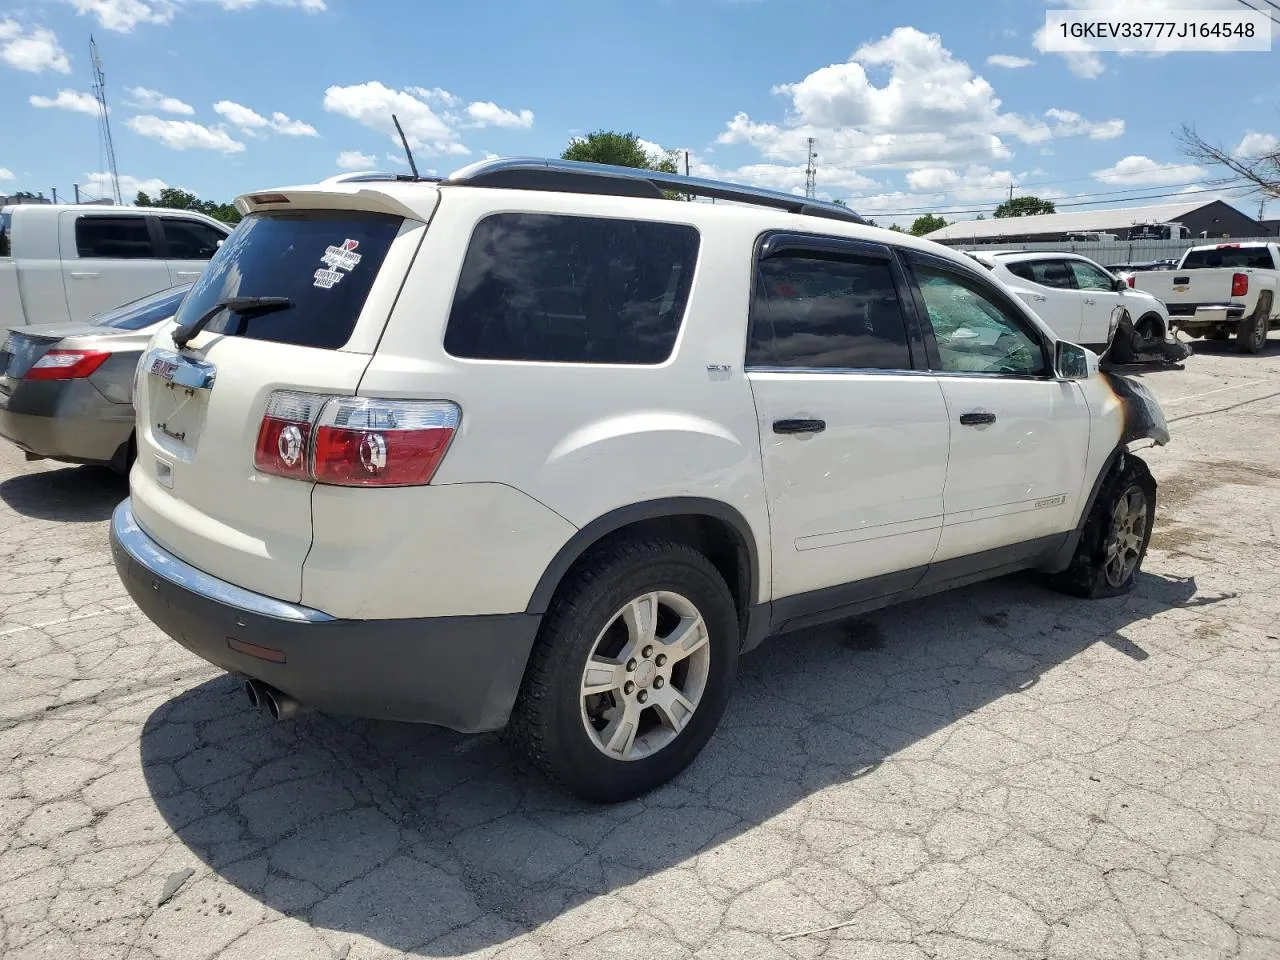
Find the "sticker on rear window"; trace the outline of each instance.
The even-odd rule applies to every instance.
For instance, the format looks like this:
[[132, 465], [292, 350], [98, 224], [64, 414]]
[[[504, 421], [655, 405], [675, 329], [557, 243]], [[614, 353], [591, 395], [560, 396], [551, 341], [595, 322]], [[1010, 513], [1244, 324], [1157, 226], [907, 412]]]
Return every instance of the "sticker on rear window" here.
[[339, 246], [328, 246], [321, 258], [326, 267], [317, 270], [314, 275], [314, 286], [323, 289], [330, 289], [339, 283], [345, 274], [341, 271], [351, 272], [360, 262], [363, 256], [355, 252], [359, 245], [359, 241], [348, 238]]

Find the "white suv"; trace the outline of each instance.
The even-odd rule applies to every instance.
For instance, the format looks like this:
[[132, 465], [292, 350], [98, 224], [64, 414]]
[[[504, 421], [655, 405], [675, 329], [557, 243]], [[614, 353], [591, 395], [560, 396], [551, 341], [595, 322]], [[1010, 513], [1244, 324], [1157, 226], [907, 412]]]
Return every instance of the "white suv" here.
[[1133, 288], [1127, 280], [1116, 276], [1088, 258], [1068, 253], [1009, 251], [985, 252], [969, 251], [968, 255], [981, 264], [1025, 302], [1061, 338], [1099, 349], [1103, 349], [1118, 326], [1126, 316], [1139, 336], [1148, 340], [1165, 341], [1169, 330], [1169, 317], [1165, 305], [1154, 296]]
[[[187, 649], [246, 679], [250, 700], [283, 717], [299, 706], [481, 731], [502, 728], [560, 784], [584, 797], [611, 802], [635, 796], [676, 775], [708, 742], [729, 696], [739, 655], [773, 635], [1028, 567], [1048, 571], [1062, 587], [1089, 597], [1117, 595], [1132, 586], [1151, 532], [1156, 484], [1128, 443], [1169, 438], [1159, 409], [1141, 385], [1099, 371], [1097, 355], [1060, 340], [971, 260], [936, 244], [869, 226], [843, 207], [710, 181], [556, 161], [491, 160], [437, 182], [365, 179], [275, 190], [240, 198], [246, 217], [141, 362], [136, 391], [138, 452], [130, 494], [111, 522], [118, 573], [143, 611]], [[715, 204], [664, 199], [664, 190], [737, 202]]]

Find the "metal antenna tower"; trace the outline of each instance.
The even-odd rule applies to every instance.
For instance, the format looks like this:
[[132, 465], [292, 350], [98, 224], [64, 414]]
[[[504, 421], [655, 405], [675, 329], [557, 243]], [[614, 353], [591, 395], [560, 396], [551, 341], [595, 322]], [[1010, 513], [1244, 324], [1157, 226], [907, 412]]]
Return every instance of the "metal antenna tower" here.
[[115, 204], [122, 204], [121, 190], [117, 164], [109, 121], [109, 112], [107, 100], [105, 78], [95, 39], [90, 35], [90, 48], [93, 77], [92, 91], [98, 104], [101, 142], [105, 152], [111, 177]]
[[806, 173], [805, 195], [809, 198], [816, 198], [816, 186], [817, 160], [818, 156], [815, 151], [816, 139], [811, 137], [807, 139], [808, 149]]

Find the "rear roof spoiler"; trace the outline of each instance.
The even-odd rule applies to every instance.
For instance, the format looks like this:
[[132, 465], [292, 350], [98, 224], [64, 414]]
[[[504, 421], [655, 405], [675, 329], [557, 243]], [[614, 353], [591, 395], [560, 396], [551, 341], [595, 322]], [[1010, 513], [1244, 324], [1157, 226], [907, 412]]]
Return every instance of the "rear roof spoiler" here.
[[[255, 192], [242, 195], [236, 199], [235, 206], [244, 216], [254, 212], [315, 209], [364, 211], [382, 213], [421, 221], [430, 215], [431, 209], [423, 209], [421, 204], [411, 205], [393, 193], [364, 186], [372, 181], [358, 180], [350, 183], [345, 182], [282, 188]], [[433, 207], [438, 195], [433, 189], [431, 203]], [[426, 199], [426, 195], [415, 193], [412, 197]], [[390, 180], [379, 180], [378, 183], [395, 184]], [[425, 187], [430, 184], [414, 184]]]

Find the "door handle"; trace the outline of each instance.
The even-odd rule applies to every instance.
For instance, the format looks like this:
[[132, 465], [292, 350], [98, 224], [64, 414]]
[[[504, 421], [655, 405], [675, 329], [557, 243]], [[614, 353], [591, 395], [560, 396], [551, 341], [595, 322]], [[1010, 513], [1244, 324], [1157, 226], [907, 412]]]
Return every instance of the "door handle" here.
[[1096, 305], [1096, 301], [1091, 298], [1085, 298], [1083, 301], [1084, 304], [1089, 306]]
[[1048, 296], [1036, 294], [1031, 297], [1036, 302], [1047, 302]]
[[70, 274], [71, 278], [76, 279], [92, 279], [97, 278], [101, 275], [97, 272], [82, 272], [72, 271]]
[[982, 412], [970, 412], [961, 414], [959, 418], [961, 425], [972, 426], [990, 425], [996, 422], [997, 418], [994, 413]]
[[818, 419], [780, 419], [773, 422], [773, 431], [778, 434], [788, 435], [812, 433], [819, 433], [824, 431], [826, 427], [825, 421]]
[[177, 271], [177, 277], [198, 277], [201, 275], [201, 271]]

